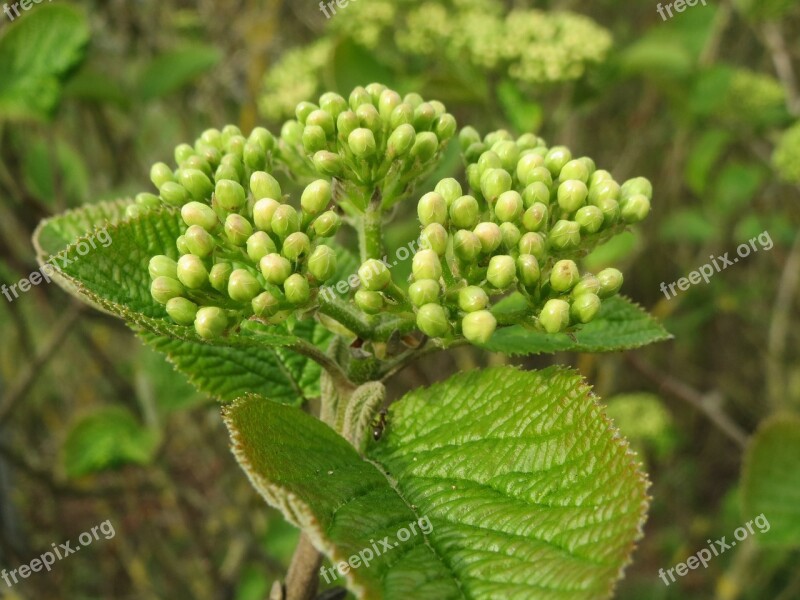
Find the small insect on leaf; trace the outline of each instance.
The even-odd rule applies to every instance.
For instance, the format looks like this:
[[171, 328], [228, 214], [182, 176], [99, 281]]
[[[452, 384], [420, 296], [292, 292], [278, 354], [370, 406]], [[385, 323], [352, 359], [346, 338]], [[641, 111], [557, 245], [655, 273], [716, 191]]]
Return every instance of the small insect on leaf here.
[[387, 409], [382, 409], [379, 414], [377, 420], [373, 422], [373, 438], [376, 442], [381, 438], [383, 433], [386, 426]]

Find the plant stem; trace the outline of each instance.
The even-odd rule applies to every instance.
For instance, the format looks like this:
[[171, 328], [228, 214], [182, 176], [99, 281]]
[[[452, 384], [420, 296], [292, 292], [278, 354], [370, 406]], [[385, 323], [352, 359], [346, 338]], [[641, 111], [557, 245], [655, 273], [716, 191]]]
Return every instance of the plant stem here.
[[354, 333], [363, 339], [370, 339], [373, 335], [373, 327], [354, 306], [343, 301], [334, 295], [331, 299], [326, 298], [323, 294], [319, 294], [319, 312], [335, 320]]
[[312, 600], [316, 594], [319, 581], [318, 572], [322, 562], [322, 556], [312, 544], [306, 534], [302, 533], [290, 564], [286, 579], [286, 600]]
[[368, 259], [381, 259], [384, 253], [383, 247], [382, 230], [382, 220], [383, 216], [382, 212], [380, 191], [376, 188], [370, 201], [359, 223], [359, 239], [360, 255], [362, 263]]
[[315, 346], [307, 341], [301, 339], [290, 346], [290, 349], [313, 360], [323, 368], [331, 378], [337, 387], [345, 387], [352, 386], [345, 373], [338, 363], [321, 351]]

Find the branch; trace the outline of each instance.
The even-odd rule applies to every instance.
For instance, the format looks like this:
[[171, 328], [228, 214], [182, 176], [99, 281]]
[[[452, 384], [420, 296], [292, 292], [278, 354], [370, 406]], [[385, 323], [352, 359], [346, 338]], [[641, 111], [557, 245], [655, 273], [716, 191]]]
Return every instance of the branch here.
[[350, 388], [354, 387], [340, 365], [314, 345], [307, 341], [301, 339], [289, 346], [290, 349], [313, 360], [323, 368], [337, 385], [337, 387]]
[[316, 594], [319, 582], [319, 572], [322, 562], [322, 556], [311, 543], [307, 535], [302, 533], [296, 548], [286, 577], [285, 592], [285, 600], [312, 600]]

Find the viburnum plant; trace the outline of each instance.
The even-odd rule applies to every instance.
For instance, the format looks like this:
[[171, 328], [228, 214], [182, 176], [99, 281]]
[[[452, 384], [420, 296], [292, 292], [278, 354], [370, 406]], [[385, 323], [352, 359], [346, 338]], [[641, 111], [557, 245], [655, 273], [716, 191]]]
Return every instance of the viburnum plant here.
[[[156, 163], [149, 174], [156, 189], [126, 201], [94, 204], [44, 222], [34, 237], [40, 260], [75, 255], [78, 242], [105, 226], [114, 241], [68, 263], [55, 277], [63, 287], [101, 309], [125, 319], [144, 341], [164, 353], [199, 389], [220, 399], [238, 461], [264, 499], [304, 532], [280, 598], [310, 598], [316, 593], [321, 552], [337, 565], [347, 586], [358, 598], [596, 598], [609, 596], [639, 537], [647, 506], [646, 479], [634, 456], [578, 373], [564, 367], [531, 372], [508, 366], [468, 372], [409, 394], [387, 407], [384, 382], [408, 364], [431, 353], [466, 343], [510, 355], [569, 351], [600, 352], [634, 348], [669, 337], [662, 327], [634, 304], [617, 295], [624, 279], [616, 268], [582, 274], [578, 263], [590, 250], [648, 216], [653, 188], [643, 177], [619, 183], [587, 157], [574, 157], [567, 147], [551, 146], [537, 135], [496, 131], [483, 136], [469, 126], [460, 130], [442, 103], [373, 84], [355, 89], [348, 98], [326, 92], [317, 103], [302, 102], [277, 137], [260, 126], [246, 136], [235, 126], [207, 130], [193, 143], [175, 147], [175, 164]], [[395, 281], [385, 259], [384, 231], [403, 202], [415, 202], [420, 232], [409, 281]], [[349, 558], [412, 521], [428, 518], [431, 528], [357, 569]], [[415, 193], [455, 136], [464, 154], [465, 179], [444, 178], [425, 194]], [[357, 231], [358, 254], [336, 240], [343, 226]], [[356, 274], [361, 286], [352, 293], [322, 293]]]

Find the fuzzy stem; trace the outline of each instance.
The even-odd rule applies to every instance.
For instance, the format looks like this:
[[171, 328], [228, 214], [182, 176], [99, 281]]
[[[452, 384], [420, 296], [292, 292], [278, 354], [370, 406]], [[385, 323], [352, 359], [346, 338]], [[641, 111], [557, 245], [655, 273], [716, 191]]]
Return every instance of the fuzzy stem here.
[[363, 215], [360, 220], [358, 229], [359, 237], [360, 255], [362, 263], [368, 259], [381, 259], [384, 253], [382, 234], [382, 220], [381, 195], [377, 187]]
[[286, 579], [286, 600], [313, 600], [317, 592], [319, 581], [319, 570], [322, 563], [322, 556], [311, 543], [307, 535], [302, 533], [290, 564]]

